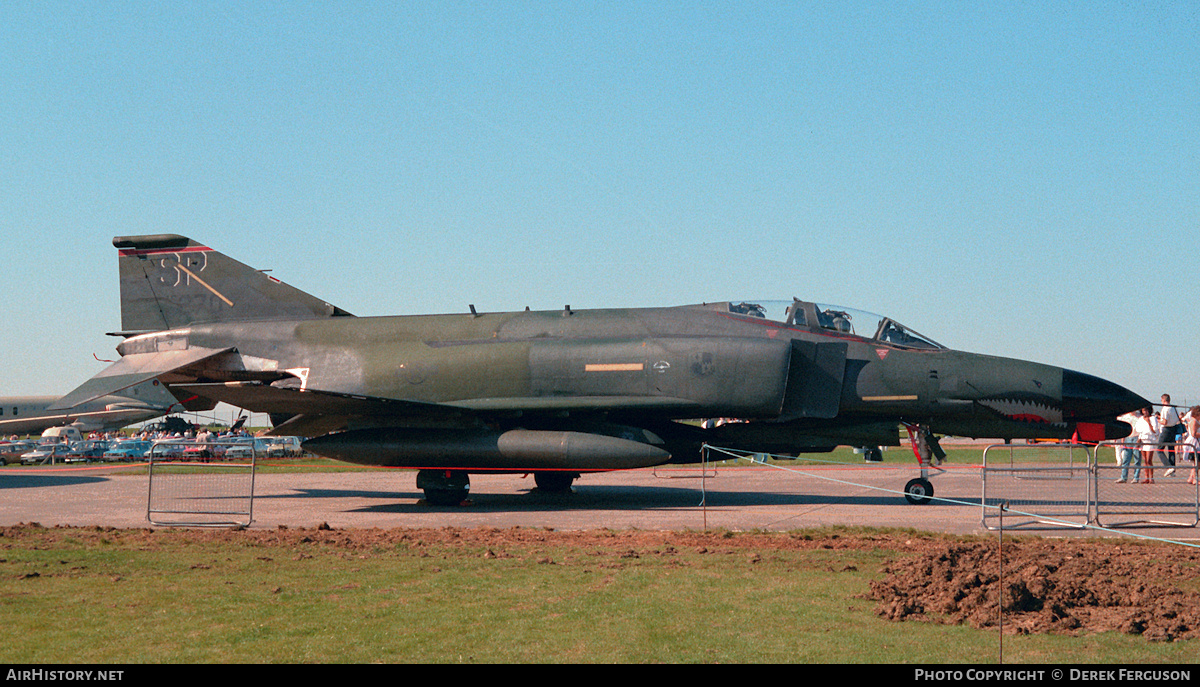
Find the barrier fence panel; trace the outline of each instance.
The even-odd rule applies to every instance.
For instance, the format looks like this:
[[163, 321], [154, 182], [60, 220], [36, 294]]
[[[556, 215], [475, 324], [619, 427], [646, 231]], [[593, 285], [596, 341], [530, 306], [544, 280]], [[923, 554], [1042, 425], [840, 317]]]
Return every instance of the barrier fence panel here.
[[223, 450], [229, 446], [213, 442], [194, 442], [182, 443], [163, 441], [154, 443], [149, 453], [149, 480], [147, 504], [147, 518], [152, 524], [160, 526], [249, 526], [253, 519], [253, 495], [257, 450], [251, 445], [240, 446], [236, 454], [225, 455]]
[[[1200, 524], [1200, 482], [1196, 473], [1196, 455], [1186, 444], [1140, 445], [1128, 446], [1120, 442], [1105, 442], [1097, 447], [1093, 492], [1095, 496], [1094, 519], [1097, 525], [1112, 527], [1138, 523], [1145, 524], [1194, 527]], [[1128, 464], [1122, 465], [1123, 450], [1127, 448], [1135, 453], [1128, 455]], [[1147, 465], [1146, 456], [1152, 461]]]
[[983, 454], [982, 485], [982, 525], [988, 529], [998, 529], [999, 505], [1007, 503], [1010, 510], [1004, 517], [1004, 529], [1034, 525], [1047, 526], [1085, 527], [1090, 522], [1090, 505], [1093, 482], [1090, 469], [1094, 454], [1083, 445], [1046, 443], [1042, 444], [1010, 444], [987, 446]]

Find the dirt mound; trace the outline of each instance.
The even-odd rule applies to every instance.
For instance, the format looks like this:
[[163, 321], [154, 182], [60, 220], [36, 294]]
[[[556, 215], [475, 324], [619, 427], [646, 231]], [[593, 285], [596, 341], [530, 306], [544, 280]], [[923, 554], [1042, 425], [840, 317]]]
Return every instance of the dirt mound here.
[[951, 624], [967, 623], [977, 628], [996, 628], [1002, 607], [1004, 631], [1016, 633], [1082, 633], [1117, 631], [1162, 641], [1200, 638], [1200, 553], [1190, 548], [1077, 540], [1005, 542], [1002, 572], [996, 542], [952, 543], [940, 551], [927, 551], [916, 557], [897, 560], [884, 567], [886, 579], [872, 583], [871, 598], [879, 602], [878, 615], [893, 620], [921, 620]]

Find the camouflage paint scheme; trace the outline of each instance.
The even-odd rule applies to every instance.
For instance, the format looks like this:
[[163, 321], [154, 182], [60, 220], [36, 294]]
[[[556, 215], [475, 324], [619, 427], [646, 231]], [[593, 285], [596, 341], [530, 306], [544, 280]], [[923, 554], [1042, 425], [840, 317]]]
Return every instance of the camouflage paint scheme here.
[[[274, 433], [313, 437], [304, 446], [315, 453], [354, 462], [424, 469], [427, 491], [464, 483], [470, 471], [533, 472], [560, 486], [579, 473], [700, 460], [702, 444], [783, 453], [830, 450], [837, 445], [873, 447], [899, 444], [899, 423], [918, 425], [938, 434], [995, 438], [1118, 438], [1130, 431], [1115, 416], [1148, 403], [1125, 388], [1092, 376], [1048, 365], [949, 350], [889, 319], [806, 302], [725, 302], [658, 308], [475, 313], [358, 318], [183, 236], [118, 236], [122, 313], [122, 359], [58, 402], [64, 408], [156, 378], [193, 406], [223, 402], [273, 416]], [[738, 421], [705, 428], [694, 419], [735, 417]]]

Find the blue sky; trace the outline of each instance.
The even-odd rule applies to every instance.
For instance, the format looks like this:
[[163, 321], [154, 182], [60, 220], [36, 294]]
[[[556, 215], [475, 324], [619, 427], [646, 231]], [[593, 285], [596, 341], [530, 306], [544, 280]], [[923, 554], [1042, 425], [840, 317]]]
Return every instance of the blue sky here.
[[292, 3], [11, 2], [0, 5], [0, 220], [6, 240], [0, 286], [6, 292], [0, 395], [67, 392], [103, 367], [93, 356], [113, 358], [119, 314], [113, 235], [183, 233], [359, 315], [524, 309], [653, 306], [729, 299], [798, 297], [884, 313], [952, 347], [1061, 365], [1109, 378], [1147, 396], [1200, 402], [1200, 382], [1193, 345], [1200, 333], [1195, 296], [1200, 176], [1200, 3], [516, 2]]

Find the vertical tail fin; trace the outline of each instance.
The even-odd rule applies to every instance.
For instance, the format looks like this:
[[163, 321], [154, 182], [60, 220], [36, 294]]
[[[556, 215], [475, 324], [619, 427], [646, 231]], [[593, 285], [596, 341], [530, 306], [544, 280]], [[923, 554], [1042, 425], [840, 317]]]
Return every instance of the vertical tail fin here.
[[172, 329], [195, 323], [266, 319], [313, 319], [350, 315], [341, 309], [268, 276], [263, 273], [183, 236], [166, 234], [142, 236], [115, 237], [112, 244], [119, 250], [119, 265], [123, 330], [127, 333]]

